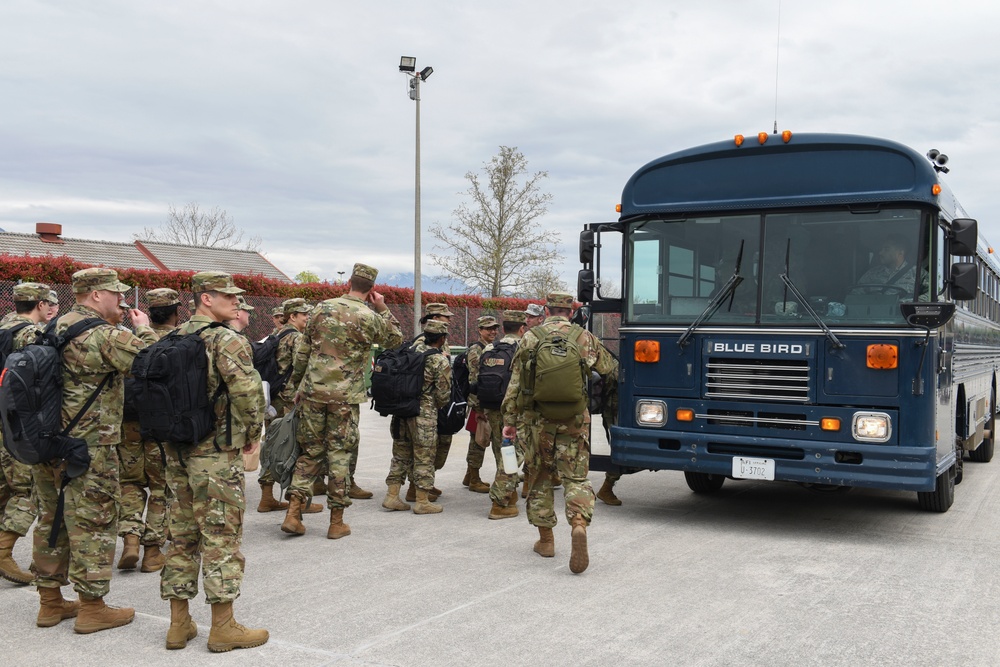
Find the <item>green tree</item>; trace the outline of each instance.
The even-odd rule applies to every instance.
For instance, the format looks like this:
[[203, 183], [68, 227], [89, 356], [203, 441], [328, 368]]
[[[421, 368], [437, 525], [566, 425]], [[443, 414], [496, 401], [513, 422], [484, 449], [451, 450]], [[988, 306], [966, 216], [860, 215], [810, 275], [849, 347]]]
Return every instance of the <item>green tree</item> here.
[[315, 273], [311, 271], [307, 270], [303, 270], [297, 274], [294, 278], [295, 281], [299, 283], [317, 283], [321, 280], [319, 276]]

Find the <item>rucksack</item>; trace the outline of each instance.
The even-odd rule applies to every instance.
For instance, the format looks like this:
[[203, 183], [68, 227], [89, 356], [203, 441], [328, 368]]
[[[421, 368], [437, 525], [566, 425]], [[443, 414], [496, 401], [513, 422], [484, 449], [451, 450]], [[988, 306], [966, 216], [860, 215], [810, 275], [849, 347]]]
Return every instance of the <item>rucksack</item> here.
[[8, 356], [13, 352], [14, 339], [17, 333], [23, 329], [33, 325], [29, 322], [20, 322], [8, 328], [0, 329], [0, 369], [2, 369]]
[[[207, 389], [209, 364], [205, 343], [200, 334], [204, 329], [225, 326], [221, 323], [214, 322], [188, 334], [175, 331], [139, 352], [132, 364], [132, 374], [135, 379], [135, 403], [142, 438], [160, 443], [169, 442], [180, 448], [198, 444], [215, 429], [214, 405], [219, 396], [227, 391], [225, 382], [220, 380], [219, 386], [214, 395], [209, 398]], [[227, 404], [227, 420], [231, 420], [230, 408]], [[227, 437], [231, 438], [231, 428], [227, 428]]]
[[253, 354], [253, 365], [260, 375], [261, 379], [269, 383], [271, 401], [275, 400], [290, 377], [293, 369], [291, 362], [284, 373], [279, 372], [279, 368], [277, 360], [277, 353], [279, 342], [286, 336], [295, 332], [295, 329], [285, 329], [276, 334], [270, 334], [261, 341], [250, 341]]
[[467, 417], [467, 397], [461, 394], [461, 389], [456, 383], [454, 366], [452, 369], [451, 393], [448, 402], [438, 410], [437, 433], [441, 435], [453, 435], [461, 430], [465, 426]]
[[407, 341], [398, 347], [381, 352], [374, 362], [371, 377], [372, 407], [382, 416], [390, 415], [402, 418], [409, 418], [418, 416], [420, 412], [420, 402], [424, 381], [424, 369], [426, 358], [434, 354], [440, 354], [440, 349], [432, 348], [422, 352], [416, 350], [412, 341]]
[[457, 385], [459, 394], [464, 398], [467, 399], [470, 392], [470, 370], [468, 366], [468, 354], [474, 346], [485, 347], [481, 341], [477, 341], [468, 346], [467, 350], [458, 355], [454, 360], [452, 365], [453, 369], [453, 385]]
[[532, 328], [531, 332], [539, 339], [539, 343], [529, 351], [521, 391], [525, 398], [533, 403], [536, 410], [546, 419], [556, 421], [565, 421], [582, 414], [588, 408], [587, 384], [589, 377], [589, 369], [580, 352], [579, 339], [585, 330], [574, 324], [567, 330], [556, 329], [548, 330], [542, 324]]
[[296, 431], [298, 423], [298, 411], [294, 408], [283, 417], [272, 421], [267, 427], [261, 454], [261, 465], [263, 469], [271, 472], [275, 481], [284, 489], [290, 485], [297, 460], [301, 453], [296, 438]]
[[513, 358], [518, 347], [511, 343], [498, 342], [493, 344], [493, 348], [485, 351], [480, 358], [477, 383], [475, 389], [479, 404], [484, 408], [491, 409], [500, 409], [511, 378]]

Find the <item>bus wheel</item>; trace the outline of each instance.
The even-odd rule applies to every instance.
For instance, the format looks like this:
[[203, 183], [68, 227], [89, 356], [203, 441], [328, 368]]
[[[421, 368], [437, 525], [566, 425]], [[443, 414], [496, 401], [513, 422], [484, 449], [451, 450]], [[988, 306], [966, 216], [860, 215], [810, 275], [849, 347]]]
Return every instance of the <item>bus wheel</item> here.
[[930, 492], [917, 492], [919, 508], [928, 511], [945, 513], [952, 505], [954, 501], [954, 481], [953, 470], [949, 469], [937, 477], [934, 491]]
[[726, 478], [722, 475], [684, 471], [686, 482], [690, 489], [696, 493], [713, 493], [720, 490]]
[[994, 451], [994, 433], [996, 417], [995, 412], [995, 397], [992, 397], [990, 407], [990, 417], [985, 426], [986, 433], [982, 442], [976, 449], [969, 452], [969, 459], [975, 462], [986, 463], [993, 459]]

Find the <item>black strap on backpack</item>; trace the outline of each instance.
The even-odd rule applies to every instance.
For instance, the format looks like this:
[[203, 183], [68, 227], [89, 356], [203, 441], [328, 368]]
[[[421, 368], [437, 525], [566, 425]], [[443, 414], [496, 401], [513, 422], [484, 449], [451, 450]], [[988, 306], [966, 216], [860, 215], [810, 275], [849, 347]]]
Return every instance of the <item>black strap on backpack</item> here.
[[5, 329], [0, 329], [0, 335], [9, 336], [6, 340], [9, 340], [12, 348], [4, 349], [5, 346], [0, 345], [0, 370], [2, 368], [7, 356], [13, 351], [13, 341], [18, 332], [25, 328], [34, 325], [30, 322], [20, 322]]

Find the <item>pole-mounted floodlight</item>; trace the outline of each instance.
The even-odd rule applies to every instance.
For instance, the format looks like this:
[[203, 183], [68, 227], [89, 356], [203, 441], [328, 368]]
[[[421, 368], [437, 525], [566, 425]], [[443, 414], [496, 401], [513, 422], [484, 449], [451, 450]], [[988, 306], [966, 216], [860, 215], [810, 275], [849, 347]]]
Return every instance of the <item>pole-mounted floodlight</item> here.
[[416, 61], [415, 57], [403, 56], [400, 60], [399, 71], [404, 72], [414, 72], [415, 70]]
[[419, 75], [421, 80], [424, 81], [433, 73], [433, 68], [429, 66], [420, 71]]

